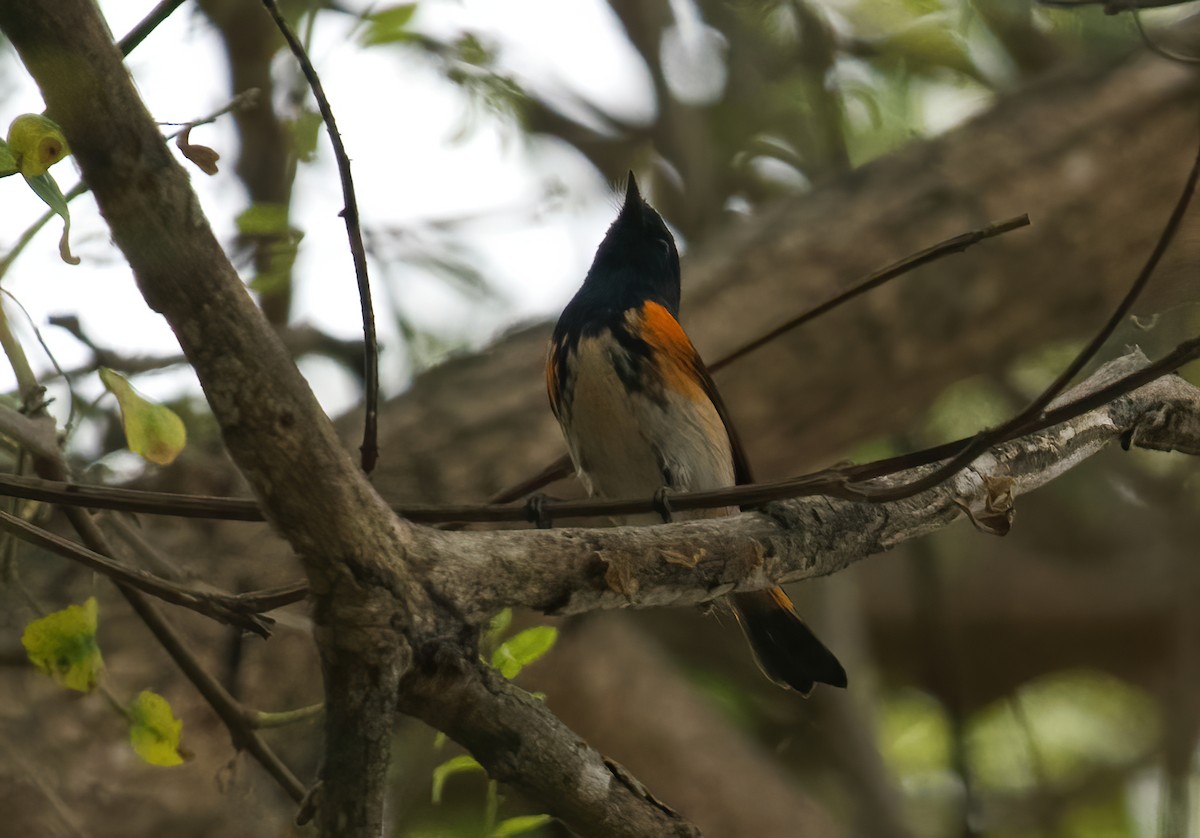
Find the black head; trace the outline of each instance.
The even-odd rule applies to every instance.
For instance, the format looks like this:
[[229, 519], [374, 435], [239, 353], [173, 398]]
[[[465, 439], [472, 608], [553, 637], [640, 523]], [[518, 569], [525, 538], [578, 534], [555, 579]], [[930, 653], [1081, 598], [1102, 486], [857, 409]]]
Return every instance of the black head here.
[[629, 172], [625, 200], [620, 212], [601, 243], [578, 296], [595, 305], [621, 310], [638, 305], [647, 299], [656, 300], [677, 317], [680, 298], [680, 271], [679, 256], [673, 237], [661, 217], [641, 196], [632, 172]]

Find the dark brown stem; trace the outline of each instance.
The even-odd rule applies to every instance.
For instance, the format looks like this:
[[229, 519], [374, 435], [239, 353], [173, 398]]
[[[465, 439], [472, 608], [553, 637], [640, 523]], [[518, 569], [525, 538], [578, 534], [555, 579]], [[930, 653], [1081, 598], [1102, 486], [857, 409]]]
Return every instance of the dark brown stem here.
[[262, 0], [300, 65], [316, 100], [331, 141], [340, 176], [345, 205], [341, 214], [344, 219], [357, 280], [362, 313], [365, 354], [364, 359], [365, 407], [363, 440], [360, 451], [363, 470], [370, 475], [378, 460], [378, 405], [379, 395], [378, 346], [365, 251], [350, 163], [330, 106], [317, 73], [302, 44], [280, 12], [274, 0]]
[[980, 433], [942, 466], [909, 485], [892, 486], [887, 489], [861, 487], [863, 498], [875, 501], [899, 500], [929, 489], [958, 472], [989, 447], [1029, 426], [1087, 365], [1128, 315], [1175, 237], [1193, 197], [1200, 174], [1200, 146], [1179, 197], [1151, 253], [1126, 293], [1107, 321], [1065, 369], [1023, 410], [998, 427]]
[[[312, 591], [314, 632], [322, 662], [326, 697], [324, 762], [316, 815], [321, 834], [330, 838], [373, 838], [382, 832], [393, 724], [402, 686], [430, 694], [449, 677], [436, 656], [446, 636], [469, 633], [459, 613], [414, 572], [426, 533], [392, 514], [350, 457], [274, 331], [254, 303], [214, 237], [184, 173], [170, 153], [135, 90], [92, 0], [56, 0], [47, 3], [0, 3], [0, 26], [41, 88], [50, 114], [63, 129], [83, 174], [149, 305], [165, 316], [197, 374], [232, 458], [245, 476], [267, 518], [303, 560]], [[594, 797], [577, 788], [569, 806], [578, 826], [617, 819], [640, 824], [659, 810], [650, 799], [632, 794]], [[551, 729], [556, 741], [526, 740], [520, 718], [508, 743], [514, 754], [546, 748], [568, 760], [550, 766], [559, 774], [577, 775], [595, 763], [577, 746], [578, 738], [559, 725]], [[501, 698], [478, 695], [473, 712], [484, 721], [500, 710]], [[512, 781], [537, 793], [555, 787], [544, 778], [518, 775]], [[422, 651], [422, 670], [414, 671], [415, 648]], [[544, 805], [565, 808], [562, 801], [543, 800]]]
[[249, 613], [243, 608], [232, 608], [233, 598], [223, 593], [196, 590], [160, 577], [140, 569], [128, 567], [111, 557], [80, 546], [0, 509], [0, 529], [28, 543], [65, 557], [109, 578], [116, 583], [154, 596], [167, 602], [190, 609], [220, 622], [253, 632], [264, 638], [269, 637], [271, 620]]

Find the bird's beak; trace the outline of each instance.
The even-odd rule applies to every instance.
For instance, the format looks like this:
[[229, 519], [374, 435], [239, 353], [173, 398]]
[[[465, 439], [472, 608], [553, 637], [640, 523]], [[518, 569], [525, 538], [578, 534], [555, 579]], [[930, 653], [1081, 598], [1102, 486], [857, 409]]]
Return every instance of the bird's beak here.
[[629, 170], [627, 177], [626, 194], [624, 208], [627, 209], [633, 206], [640, 204], [642, 200], [640, 193], [633, 171]]

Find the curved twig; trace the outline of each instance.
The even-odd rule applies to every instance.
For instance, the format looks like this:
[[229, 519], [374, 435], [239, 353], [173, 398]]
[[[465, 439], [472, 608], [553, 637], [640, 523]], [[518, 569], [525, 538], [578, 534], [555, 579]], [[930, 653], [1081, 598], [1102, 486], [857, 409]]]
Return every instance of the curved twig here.
[[362, 468], [368, 474], [372, 473], [378, 458], [378, 444], [377, 437], [379, 392], [378, 347], [366, 257], [350, 163], [330, 106], [317, 73], [302, 44], [279, 10], [275, 0], [262, 0], [300, 65], [313, 93], [331, 141], [338, 167], [345, 205], [341, 214], [345, 222], [357, 280], [363, 320], [364, 348], [365, 413], [363, 441], [360, 449]]

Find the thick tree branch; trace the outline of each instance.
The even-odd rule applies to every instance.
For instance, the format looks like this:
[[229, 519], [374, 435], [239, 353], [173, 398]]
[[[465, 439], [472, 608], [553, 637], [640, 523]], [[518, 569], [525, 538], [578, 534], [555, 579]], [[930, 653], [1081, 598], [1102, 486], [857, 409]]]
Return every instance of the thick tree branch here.
[[[836, 572], [861, 559], [942, 528], [969, 513], [978, 522], [1003, 533], [1012, 500], [1052, 480], [1115, 441], [1151, 449], [1200, 454], [1200, 390], [1177, 377], [1168, 375], [1070, 421], [992, 448], [948, 482], [913, 497], [893, 502], [872, 504], [815, 496], [770, 504], [760, 513], [659, 527], [517, 531], [495, 533], [420, 531], [427, 544], [413, 552], [432, 584], [473, 620], [482, 620], [504, 605], [522, 605], [566, 615], [599, 608], [697, 604], [727, 594]], [[1137, 350], [1110, 363], [1063, 397], [1077, 400], [1148, 363]], [[910, 481], [937, 466], [925, 466], [879, 479], [883, 486]]]
[[413, 630], [431, 610], [423, 590], [402, 572], [407, 533], [342, 449], [328, 421], [288, 355], [221, 250], [188, 184], [140, 99], [91, 0], [63, 0], [55, 3], [7, 2], [0, 11], [0, 25], [40, 86], [50, 115], [61, 125], [84, 175], [149, 304], [167, 318], [200, 379], [233, 458], [247, 478], [269, 519], [304, 558], [317, 602], [318, 641], [325, 666], [328, 704], [324, 794], [319, 815], [324, 834], [352, 837], [379, 833], [398, 681], [411, 659], [405, 629]]
[[[317, 815], [323, 835], [353, 838], [380, 835], [392, 728], [403, 679], [420, 650], [423, 669], [404, 686], [415, 710], [428, 718], [446, 712], [446, 694], [461, 692], [470, 718], [489, 719], [502, 744], [519, 744], [521, 731], [500, 710], [512, 687], [485, 688], [499, 677], [479, 667], [468, 653], [465, 671], [441, 653], [449, 637], [462, 644], [463, 624], [407, 570], [417, 532], [394, 516], [343, 450], [328, 421], [283, 347], [220, 249], [188, 183], [142, 104], [91, 0], [59, 0], [51, 4], [22, 2], [0, 5], [0, 25], [41, 88], [50, 115], [61, 125], [90, 188], [148, 303], [167, 318], [197, 374], [233, 458], [253, 489], [267, 518], [304, 559], [315, 604], [314, 620], [326, 687], [326, 745]], [[636, 780], [600, 784], [576, 784], [566, 798], [542, 802], [576, 820], [576, 825], [613, 824], [604, 834], [688, 834], [690, 826], [643, 794], [635, 794]], [[556, 755], [554, 766], [564, 776], [592, 776], [600, 758], [543, 709], [531, 710], [554, 735], [537, 752]], [[513, 780], [541, 796], [563, 786], [520, 774]], [[653, 824], [651, 831], [630, 832], [620, 825]], [[137, 592], [125, 592], [134, 605], [144, 604]], [[490, 763], [503, 776], [504, 761]]]
[[401, 709], [430, 723], [470, 749], [492, 777], [510, 783], [537, 797], [551, 812], [566, 821], [577, 834], [599, 838], [668, 838], [672, 836], [699, 836], [699, 831], [658, 800], [623, 768], [592, 749], [548, 710], [544, 702], [507, 681], [495, 670], [476, 659], [442, 662], [443, 671], [453, 672], [451, 678], [418, 678], [406, 686]]

